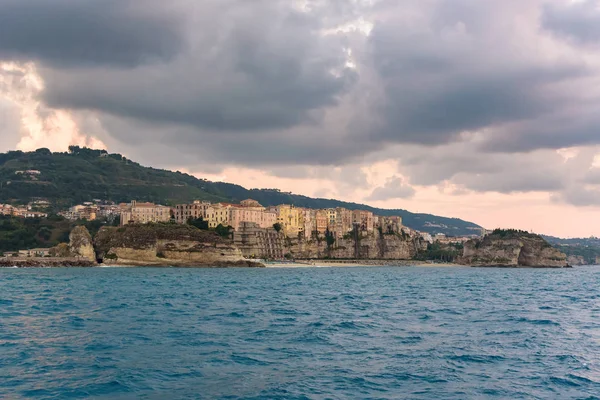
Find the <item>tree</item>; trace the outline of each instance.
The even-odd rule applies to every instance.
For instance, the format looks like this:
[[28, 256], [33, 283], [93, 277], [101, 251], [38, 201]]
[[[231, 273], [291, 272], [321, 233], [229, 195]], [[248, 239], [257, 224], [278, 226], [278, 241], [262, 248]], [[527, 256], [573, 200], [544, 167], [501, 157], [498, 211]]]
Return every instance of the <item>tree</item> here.
[[187, 220], [187, 224], [195, 227], [202, 230], [207, 230], [209, 229], [209, 225], [208, 221], [204, 221], [202, 217], [195, 219], [191, 217]]
[[50, 238], [52, 234], [52, 230], [46, 226], [43, 226], [38, 230], [37, 235], [38, 237], [45, 241], [48, 241]]
[[225, 227], [224, 225], [220, 224], [215, 228], [215, 232], [224, 238], [230, 238], [232, 232], [231, 232], [233, 228], [230, 226]]
[[273, 226], [274, 229], [278, 232], [280, 232], [282, 229], [282, 225], [279, 223], [275, 223]]
[[335, 237], [333, 233], [327, 228], [325, 234], [326, 241], [328, 249], [332, 249], [331, 248], [335, 242]]

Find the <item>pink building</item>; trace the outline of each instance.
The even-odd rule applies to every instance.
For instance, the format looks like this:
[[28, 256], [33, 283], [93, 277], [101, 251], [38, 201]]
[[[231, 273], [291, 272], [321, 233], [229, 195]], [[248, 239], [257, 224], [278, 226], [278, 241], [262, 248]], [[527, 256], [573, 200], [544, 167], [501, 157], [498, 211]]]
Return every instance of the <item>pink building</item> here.
[[232, 226], [235, 231], [239, 231], [239, 230], [243, 223], [248, 222], [257, 224], [260, 228], [271, 228], [277, 221], [277, 213], [272, 211], [268, 211], [256, 201], [251, 199], [241, 201], [241, 205], [232, 205], [229, 209], [229, 225]]

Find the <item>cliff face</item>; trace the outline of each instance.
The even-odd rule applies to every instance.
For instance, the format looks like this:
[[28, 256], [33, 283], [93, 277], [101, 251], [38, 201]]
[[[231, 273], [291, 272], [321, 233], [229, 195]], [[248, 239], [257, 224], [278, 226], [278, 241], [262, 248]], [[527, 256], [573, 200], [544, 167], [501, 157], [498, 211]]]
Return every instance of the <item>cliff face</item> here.
[[514, 267], [563, 268], [568, 264], [566, 255], [555, 249], [540, 236], [522, 232], [511, 231], [507, 232], [496, 232], [481, 239], [476, 239], [465, 243], [463, 256], [458, 262], [470, 266], [491, 266]]
[[572, 255], [567, 257], [567, 263], [572, 266], [581, 266], [589, 264], [587, 263], [583, 256], [578, 256]]
[[133, 225], [117, 228], [104, 227], [98, 233], [95, 240], [96, 256], [105, 263], [116, 265], [170, 266], [260, 266], [245, 261], [240, 250], [228, 240], [221, 237], [214, 232], [202, 231], [186, 225]]
[[85, 226], [76, 226], [71, 232], [69, 236], [70, 241], [69, 246], [70, 256], [79, 258], [83, 258], [90, 261], [95, 262], [96, 258], [92, 238], [89, 232]]
[[358, 243], [353, 239], [338, 239], [329, 249], [325, 240], [317, 241], [307, 241], [295, 239], [287, 239], [286, 244], [286, 251], [290, 253], [293, 258], [302, 259], [321, 259], [325, 258], [338, 259], [363, 259], [396, 260], [405, 260], [412, 259], [417, 253], [422, 244], [420, 240], [418, 239], [396, 235], [380, 235], [376, 232], [375, 235], [361, 238]]

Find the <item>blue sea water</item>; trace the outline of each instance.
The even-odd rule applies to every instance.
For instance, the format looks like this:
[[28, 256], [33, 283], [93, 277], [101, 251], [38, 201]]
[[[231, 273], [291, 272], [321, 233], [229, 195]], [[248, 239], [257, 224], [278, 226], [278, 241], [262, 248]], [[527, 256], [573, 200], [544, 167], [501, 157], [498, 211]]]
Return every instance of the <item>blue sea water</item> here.
[[148, 269], [0, 269], [0, 398], [13, 399], [236, 399], [598, 399], [600, 395], [600, 266], [565, 270], [518, 270], [451, 268]]

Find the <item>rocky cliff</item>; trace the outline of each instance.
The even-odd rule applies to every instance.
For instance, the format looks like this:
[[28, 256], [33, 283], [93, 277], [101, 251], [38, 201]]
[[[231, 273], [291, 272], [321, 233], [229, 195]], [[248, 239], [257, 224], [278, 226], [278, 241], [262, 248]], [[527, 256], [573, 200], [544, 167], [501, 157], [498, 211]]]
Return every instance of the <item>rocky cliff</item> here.
[[76, 226], [71, 232], [69, 236], [70, 241], [69, 246], [71, 256], [84, 259], [95, 262], [96, 258], [92, 238], [89, 232], [85, 226]]
[[497, 230], [481, 239], [476, 239], [465, 243], [463, 257], [457, 261], [465, 265], [483, 267], [487, 266], [500, 267], [523, 267], [546, 268], [561, 268], [567, 265], [567, 256], [554, 248], [540, 236], [521, 231], [507, 230]]
[[567, 257], [567, 263], [572, 266], [581, 266], [588, 265], [588, 261], [587, 263], [583, 256], [582, 256], [571, 255]]
[[386, 235], [376, 234], [356, 240], [352, 238], [339, 238], [329, 247], [325, 240], [313, 240], [309, 241], [294, 239], [286, 239], [285, 249], [294, 259], [361, 259], [384, 260], [407, 260], [412, 259], [423, 246], [422, 241], [418, 238], [414, 238], [397, 234]]
[[49, 255], [58, 260], [62, 260], [65, 262], [75, 260], [79, 260], [79, 264], [82, 266], [88, 266], [96, 264], [96, 257], [93, 245], [93, 240], [89, 232], [85, 226], [76, 226], [71, 232], [69, 236], [70, 243], [62, 243], [50, 249]]
[[104, 227], [97, 234], [94, 243], [97, 258], [106, 264], [119, 265], [162, 266], [207, 266], [214, 267], [237, 266], [260, 266], [262, 265], [245, 261], [241, 252], [231, 241], [220, 236], [213, 232], [203, 231], [188, 225], [149, 224], [145, 225], [128, 225], [120, 228]]

